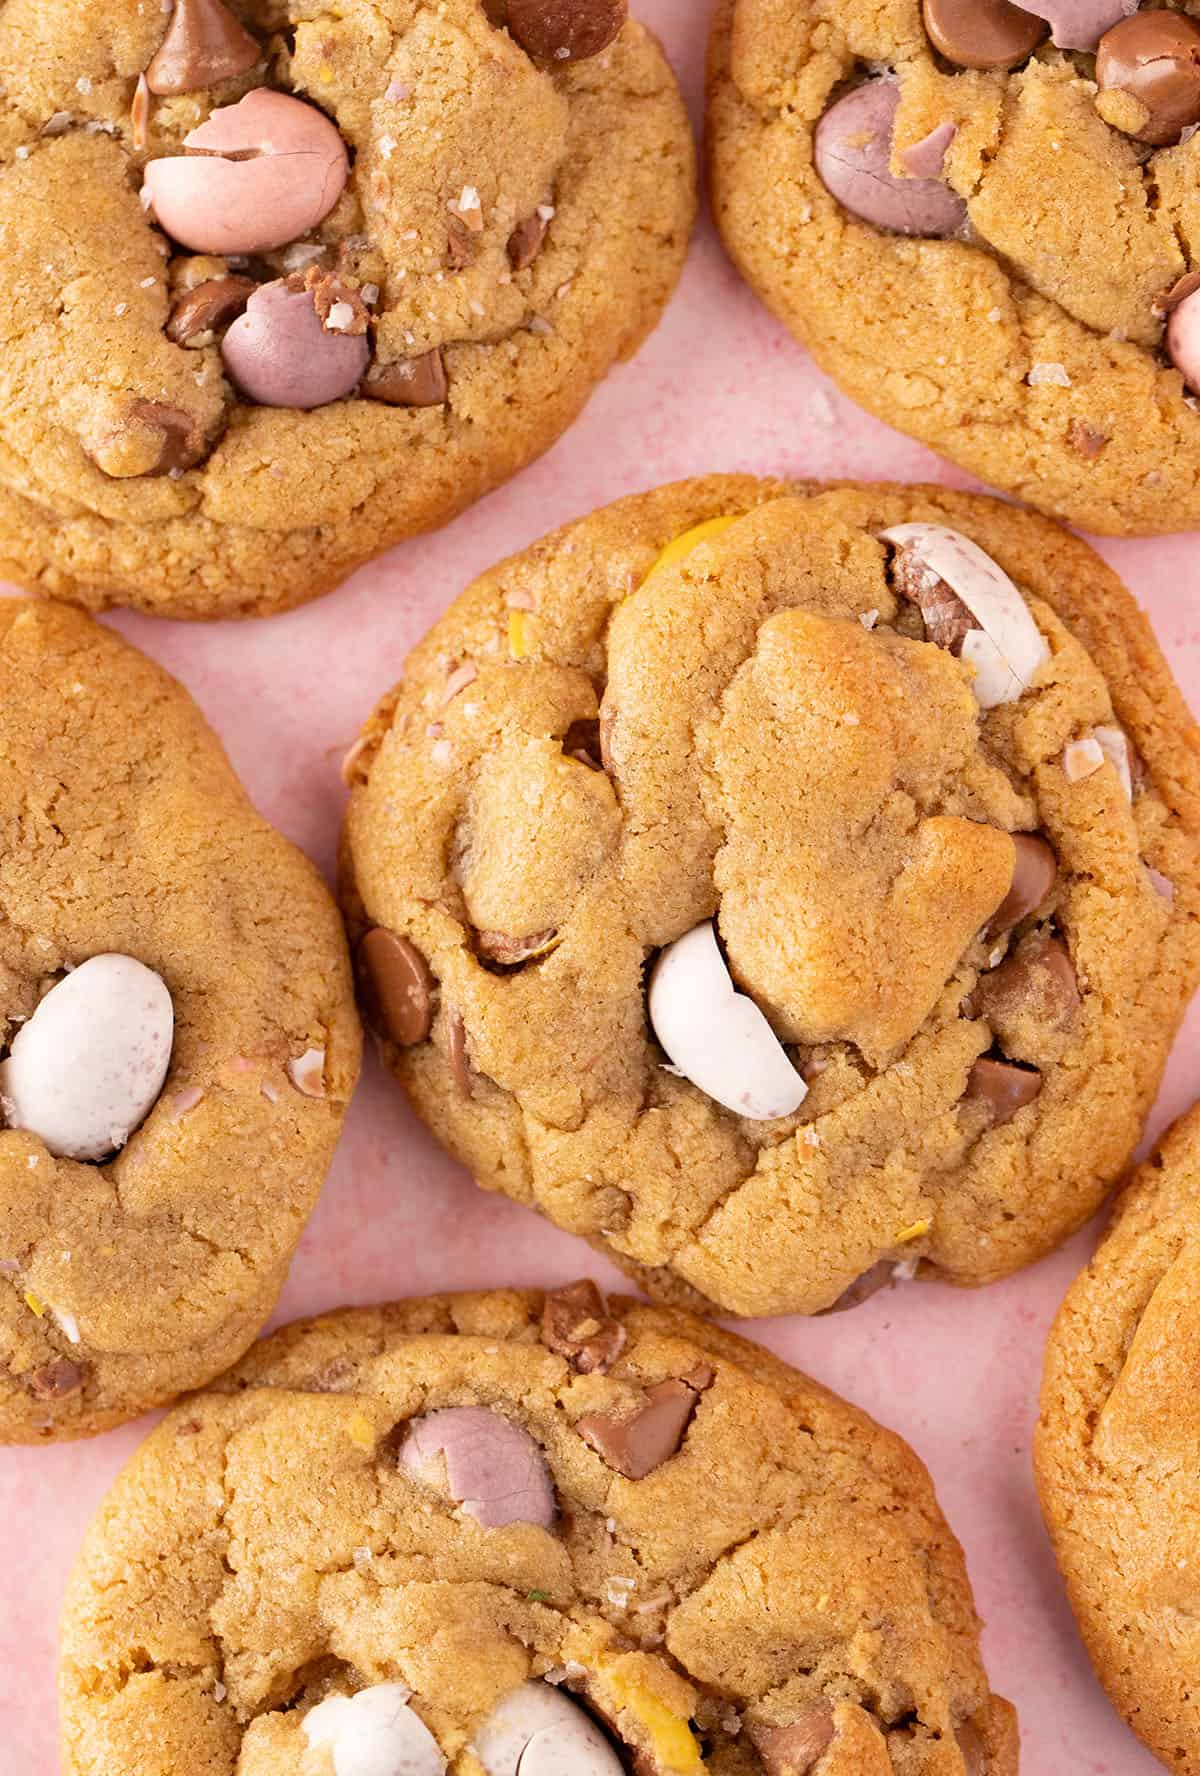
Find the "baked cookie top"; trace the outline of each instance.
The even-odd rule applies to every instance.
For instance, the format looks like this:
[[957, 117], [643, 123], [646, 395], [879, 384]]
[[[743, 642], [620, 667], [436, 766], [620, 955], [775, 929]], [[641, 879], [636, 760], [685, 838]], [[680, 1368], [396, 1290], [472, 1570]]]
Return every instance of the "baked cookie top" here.
[[205, 1381], [241, 1354], [269, 1313], [331, 1157], [358, 1069], [359, 1035], [343, 934], [335, 907], [311, 865], [253, 811], [218, 742], [185, 692], [161, 669], [88, 617], [51, 604], [0, 602], [0, 1006], [0, 1443], [75, 1436], [103, 1429]]
[[1181, 1118], [1119, 1196], [1112, 1223], [1096, 1255], [1069, 1290], [1048, 1340], [1035, 1456], [1042, 1507], [1081, 1633], [1101, 1682], [1132, 1729], [1169, 1768], [1184, 1776], [1200, 1771], [1200, 1639], [1196, 1619], [1195, 1572], [1200, 1569], [1198, 1454], [1200, 1442], [1195, 1376], [1200, 1344], [1197, 1285], [1200, 1269], [1196, 1206], [1200, 1191], [1200, 1107]]
[[338, 1313], [288, 1327], [258, 1347], [214, 1390], [180, 1404], [126, 1468], [91, 1530], [69, 1589], [62, 1629], [61, 1695], [65, 1770], [71, 1776], [362, 1776], [404, 1771], [410, 1776], [550, 1776], [759, 1776], [1010, 1776], [1018, 1767], [1013, 1711], [987, 1690], [964, 1563], [921, 1464], [901, 1440], [760, 1349], [679, 1313], [603, 1297], [583, 1282], [548, 1296], [501, 1291]]
[[183, 616], [257, 614], [301, 603], [398, 539], [441, 523], [533, 458], [560, 434], [616, 359], [632, 352], [657, 319], [681, 266], [694, 207], [693, 148], [683, 105], [659, 45], [612, 0], [565, 6], [554, 0], [353, 0], [332, 10], [274, 0], [176, 0], [174, 10], [133, 0], [7, 0], [0, 13], [0, 315], [6, 382], [0, 413], [0, 572], [93, 609], [117, 603]]
[[1136, 0], [1030, 0], [1024, 7], [988, 0], [720, 0], [710, 54], [710, 135], [715, 211], [728, 248], [751, 285], [853, 397], [874, 413], [1033, 505], [1103, 533], [1173, 531], [1200, 525], [1200, 261], [1194, 256], [1200, 221], [1200, 25], [1182, 11], [1136, 10]]
[[570, 526], [477, 580], [417, 648], [350, 755], [344, 884], [370, 1021], [419, 1111], [478, 1178], [598, 1242], [656, 1294], [747, 1315], [827, 1309], [853, 1285], [915, 1271], [967, 1284], [998, 1278], [1046, 1251], [1089, 1215], [1132, 1151], [1200, 961], [1197, 734], [1144, 620], [1118, 581], [1085, 545], [1040, 519], [993, 501], [925, 488], [798, 488], [719, 476], [632, 498]]

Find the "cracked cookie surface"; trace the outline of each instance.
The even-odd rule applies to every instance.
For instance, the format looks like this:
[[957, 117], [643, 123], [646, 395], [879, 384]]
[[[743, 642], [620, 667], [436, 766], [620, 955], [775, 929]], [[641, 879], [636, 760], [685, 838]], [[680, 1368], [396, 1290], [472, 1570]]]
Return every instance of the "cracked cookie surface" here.
[[[6, 0], [0, 11], [0, 571], [34, 589], [97, 609], [118, 603], [178, 616], [261, 614], [313, 598], [390, 543], [442, 523], [549, 447], [616, 359], [630, 355], [657, 320], [682, 264], [695, 201], [691, 130], [669, 67], [652, 36], [633, 20], [588, 60], [535, 60], [478, 0], [362, 0], [332, 9], [262, 0], [178, 0], [177, 17], [251, 35], [256, 61], [196, 88], [230, 63], [191, 53], [180, 75], [154, 67], [172, 16], [156, 5]], [[284, 94], [309, 135], [336, 123], [351, 162], [318, 177], [308, 195], [284, 175], [316, 157], [261, 148], [278, 124], [262, 107]], [[259, 250], [223, 251], [206, 232], [186, 247], [154, 219], [183, 230], [232, 190], [238, 228], [283, 226], [287, 240]], [[312, 387], [317, 354], [341, 360]], [[283, 337], [292, 373], [270, 356]]]
[[[750, 284], [847, 392], [866, 408], [1007, 492], [1094, 531], [1119, 534], [1184, 530], [1200, 524], [1200, 415], [1195, 397], [1196, 352], [1190, 393], [1168, 350], [1168, 294], [1200, 267], [1197, 198], [1200, 140], [1181, 116], [1158, 146], [1135, 138], [1130, 95], [1097, 90], [1097, 55], [1053, 47], [1040, 20], [1012, 7], [957, 9], [926, 0], [925, 20], [947, 15], [967, 57], [979, 46], [983, 15], [1034, 26], [1009, 67], [962, 66], [935, 49], [917, 0], [720, 0], [709, 55], [710, 148], [716, 215], [728, 249]], [[834, 196], [816, 169], [817, 129], [832, 104], [881, 75], [899, 81], [890, 159], [884, 142], [874, 177], [892, 172], [901, 187], [940, 194], [959, 209], [959, 226], [917, 222], [913, 230], [950, 238], [913, 238], [863, 221]], [[1146, 11], [1137, 29], [1164, 15]]]
[[[329, 895], [310, 864], [253, 810], [213, 734], [186, 693], [157, 666], [86, 616], [52, 604], [10, 600], [0, 605], [0, 807], [2, 814], [0, 973], [6, 1051], [28, 1045], [51, 1005], [86, 983], [104, 957], [161, 980], [174, 1011], [166, 1078], [112, 1142], [97, 1164], [59, 1156], [27, 1125], [0, 1128], [0, 1442], [48, 1440], [96, 1432], [204, 1382], [243, 1351], [271, 1310], [297, 1239], [318, 1196], [357, 1074], [360, 1041], [342, 929]], [[12, 1120], [11, 1078], [4, 1079], [4, 1115]], [[86, 1099], [76, 1076], [59, 1091]]]
[[[1012, 1709], [991, 1695], [979, 1661], [976, 1620], [960, 1550], [940, 1514], [927, 1473], [900, 1439], [759, 1348], [677, 1312], [602, 1298], [584, 1283], [550, 1296], [504, 1291], [345, 1311], [288, 1327], [257, 1347], [216, 1389], [183, 1402], [151, 1436], [120, 1479], [91, 1530], [70, 1587], [63, 1623], [61, 1681], [64, 1769], [75, 1776], [173, 1776], [196, 1769], [225, 1776], [327, 1776], [361, 1767], [314, 1729], [316, 1708], [389, 1685], [436, 1740], [419, 1761], [374, 1766], [479, 1776], [512, 1766], [492, 1759], [486, 1727], [498, 1705], [526, 1684], [605, 1724], [612, 1767], [658, 1776], [809, 1776], [1015, 1776], [1018, 1755]], [[521, 1499], [506, 1522], [482, 1523], [452, 1469], [413, 1472], [407, 1455], [417, 1431], [465, 1411], [526, 1444], [551, 1485], [552, 1515]], [[662, 1388], [683, 1389], [692, 1401], [639, 1479], [624, 1477], [596, 1424], [630, 1427]]]
[[[1145, 621], [1115, 577], [1086, 546], [1038, 517], [989, 500], [918, 488], [813, 488], [717, 476], [634, 497], [569, 526], [475, 581], [417, 648], [346, 763], [352, 791], [343, 844], [344, 894], [369, 1021], [416, 1108], [476, 1177], [596, 1242], [656, 1295], [745, 1315], [820, 1311], [896, 1269], [971, 1285], [1003, 1276], [1044, 1253], [1089, 1216], [1131, 1155], [1200, 964], [1200, 756], [1196, 732]], [[985, 655], [969, 667], [972, 616], [911, 548], [880, 537], [906, 525], [958, 533], [947, 561], [1011, 575], [1005, 619], [1040, 659], [1031, 689], [984, 709]], [[696, 1056], [692, 1033], [737, 1028], [745, 1040]], [[669, 1018], [656, 1009], [666, 956], [674, 977]], [[770, 1069], [769, 1103], [743, 1096]]]
[[1176, 1122], [1153, 1157], [1135, 1171], [1116, 1203], [1114, 1217], [1097, 1253], [1070, 1289], [1049, 1336], [1035, 1453], [1042, 1507], [1080, 1630], [1095, 1668], [1119, 1713], [1167, 1767], [1187, 1776], [1200, 1772], [1200, 1637], [1197, 1633], [1196, 1573], [1200, 1565], [1196, 1471], [1200, 1434], [1194, 1379], [1200, 1333], [1196, 1306], [1200, 1259], [1196, 1230], [1200, 1177], [1200, 1108]]

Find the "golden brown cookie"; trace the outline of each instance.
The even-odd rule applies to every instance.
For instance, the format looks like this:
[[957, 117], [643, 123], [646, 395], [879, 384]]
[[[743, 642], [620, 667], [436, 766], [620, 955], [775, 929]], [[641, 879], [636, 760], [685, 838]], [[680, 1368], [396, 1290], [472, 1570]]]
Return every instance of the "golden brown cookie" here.
[[548, 1296], [503, 1290], [340, 1312], [288, 1327], [259, 1346], [214, 1390], [181, 1403], [128, 1466], [93, 1525], [70, 1586], [63, 1619], [60, 1685], [65, 1776], [357, 1776], [393, 1769], [414, 1776], [575, 1776], [889, 1776], [1016, 1776], [1018, 1743], [1012, 1708], [989, 1693], [962, 1553], [939, 1512], [928, 1474], [903, 1441], [759, 1348], [680, 1313], [602, 1297], [586, 1282]]
[[745, 1315], [822, 1310], [899, 1270], [970, 1285], [1003, 1276], [1044, 1253], [1087, 1218], [1130, 1157], [1200, 964], [1200, 744], [1146, 622], [1114, 575], [1076, 538], [1010, 505], [923, 487], [800, 488], [717, 476], [665, 488], [594, 513], [486, 574], [463, 594], [410, 657], [403, 682], [378, 705], [346, 767], [353, 789], [344, 837], [344, 892], [369, 1020], [417, 1109], [476, 1177], [594, 1241], [657, 1296]]
[[329, 896], [309, 863], [254, 812], [215, 738], [186, 692], [161, 669], [87, 616], [45, 603], [0, 603], [0, 981], [4, 1020], [0, 1088], [0, 1442], [65, 1438], [99, 1431], [204, 1382], [241, 1354], [272, 1309], [293, 1250], [324, 1179], [357, 1074], [360, 1041], [342, 929]]
[[138, 0], [7, 0], [0, 17], [0, 316], [0, 573], [42, 592], [97, 609], [120, 603], [175, 616], [254, 615], [287, 608], [317, 595], [388, 545], [445, 521], [544, 451], [576, 417], [596, 384], [654, 325], [681, 269], [694, 208], [694, 147], [678, 90], [657, 42], [616, 3], [592, 4], [587, 32], [557, 0], [444, 0], [354, 0], [334, 10], [256, 0], [176, 0], [174, 11]]
[[1196, 1402], [1197, 1357], [1200, 1352], [1198, 1206], [1200, 1202], [1200, 1111], [1198, 1106], [1174, 1125], [1153, 1157], [1136, 1171], [1117, 1201], [1114, 1217], [1099, 1250], [1067, 1294], [1047, 1346], [1035, 1456], [1042, 1507], [1081, 1633], [1100, 1680], [1127, 1723], [1168, 1768], [1184, 1776], [1200, 1771], [1200, 1638], [1197, 1633], [1196, 1574], [1200, 1569], [1198, 1462], [1200, 1418]]
[[1200, 524], [1200, 294], [1196, 294], [1200, 178], [1200, 34], [1185, 20], [1166, 47], [1158, 10], [1125, 20], [1120, 0], [1031, 0], [1025, 8], [997, 0], [719, 0], [709, 56], [709, 138], [715, 215], [729, 251], [754, 290], [856, 402], [1000, 488], [1094, 531], [1119, 534], [1184, 530]]

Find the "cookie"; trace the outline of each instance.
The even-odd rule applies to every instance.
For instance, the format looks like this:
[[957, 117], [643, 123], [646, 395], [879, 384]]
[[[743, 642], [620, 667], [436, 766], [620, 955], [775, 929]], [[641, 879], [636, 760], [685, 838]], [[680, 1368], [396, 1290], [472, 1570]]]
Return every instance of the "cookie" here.
[[3, 1013], [0, 1101], [0, 1442], [51, 1440], [97, 1432], [205, 1382], [241, 1354], [269, 1314], [331, 1158], [358, 1070], [360, 1039], [345, 944], [336, 910], [312, 866], [253, 811], [217, 740], [184, 690], [156, 665], [85, 615], [50, 603], [0, 602], [0, 990]]
[[478, 579], [419, 645], [349, 756], [343, 883], [367, 1017], [418, 1111], [476, 1177], [595, 1242], [656, 1296], [742, 1315], [819, 1311], [913, 1271], [965, 1285], [996, 1279], [1041, 1256], [1090, 1215], [1131, 1154], [1200, 964], [1200, 755], [1198, 735], [1144, 619], [1113, 574], [1083, 544], [1039, 518], [998, 502], [926, 488], [811, 488], [717, 476], [631, 498], [572, 525]]
[[120, 604], [187, 618], [263, 614], [311, 599], [390, 544], [443, 523], [528, 463], [562, 434], [615, 361], [631, 355], [656, 322], [681, 268], [694, 208], [694, 152], [683, 104], [661, 49], [618, 0], [443, 0], [349, 0], [331, 12], [290, 0], [175, 0], [174, 9], [134, 1], [10, 0], [0, 16], [0, 252], [4, 377], [0, 407], [0, 572], [35, 590], [95, 609]]
[[701, 1776], [1014, 1776], [1017, 1732], [1011, 1707], [989, 1693], [964, 1563], [921, 1463], [900, 1439], [759, 1348], [678, 1312], [603, 1297], [585, 1281], [548, 1295], [503, 1290], [340, 1312], [284, 1328], [210, 1391], [180, 1404], [126, 1468], [89, 1533], [64, 1606], [60, 1682], [65, 1776], [367, 1776], [367, 1772], [470, 1776]]
[[1200, 1105], [1176, 1123], [1152, 1158], [1136, 1171], [1117, 1201], [1113, 1221], [1095, 1256], [1070, 1289], [1048, 1338], [1035, 1456], [1042, 1508], [1085, 1645], [1114, 1706], [1154, 1754], [1180, 1776], [1200, 1773], [1200, 1649], [1195, 1630], [1195, 1574], [1198, 1569], [1196, 1455], [1200, 1426], [1195, 1397], [1195, 1365], [1200, 1333], [1196, 1284], [1200, 1266], [1196, 1210], [1200, 1187]]
[[729, 252], [752, 287], [848, 394], [874, 414], [1027, 503], [1101, 533], [1184, 531], [1200, 524], [1200, 266], [1193, 253], [1200, 216], [1200, 24], [1176, 11], [1136, 10], [1137, 0], [1026, 0], [836, 0], [719, 0], [709, 56], [709, 133], [714, 211]]

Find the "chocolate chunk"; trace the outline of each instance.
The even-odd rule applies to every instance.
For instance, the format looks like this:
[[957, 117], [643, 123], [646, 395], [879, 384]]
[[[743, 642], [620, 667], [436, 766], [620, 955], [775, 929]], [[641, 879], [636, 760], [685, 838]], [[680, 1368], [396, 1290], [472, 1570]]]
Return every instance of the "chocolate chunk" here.
[[820, 1311], [824, 1316], [850, 1310], [860, 1305], [877, 1293], [895, 1282], [895, 1260], [880, 1260], [858, 1278], [828, 1307]]
[[459, 1092], [467, 1098], [473, 1095], [469, 1062], [467, 1057], [465, 1027], [462, 1016], [456, 1012], [450, 1016], [448, 1037], [450, 1065]]
[[577, 1422], [575, 1429], [609, 1467], [627, 1479], [641, 1480], [679, 1451], [702, 1390], [711, 1384], [714, 1372], [702, 1364], [687, 1377], [666, 1380], [646, 1390], [645, 1404], [622, 1417], [599, 1413], [587, 1414]]
[[918, 607], [924, 623], [927, 640], [958, 656], [967, 632], [980, 626], [967, 607], [952, 589], [923, 562], [915, 550], [902, 548], [896, 550], [891, 563], [891, 583], [896, 594]]
[[1002, 1031], [1011, 1019], [1029, 1011], [1041, 1022], [1061, 1029], [1072, 1022], [1079, 1008], [1080, 996], [1075, 971], [1065, 945], [1059, 939], [1040, 933], [1030, 933], [1000, 965], [982, 976], [968, 1002], [971, 1017], [980, 1017]]
[[1155, 146], [1175, 144], [1185, 130], [1200, 122], [1200, 26], [1193, 19], [1172, 10], [1143, 10], [1119, 21], [1103, 34], [1096, 49], [1095, 78], [1101, 92], [1118, 90], [1136, 99], [1145, 115], [1138, 127], [1127, 132], [1138, 140]]
[[497, 931], [479, 931], [476, 935], [476, 945], [480, 956], [501, 966], [512, 967], [546, 953], [553, 946], [557, 934], [556, 928], [552, 927], [538, 932], [522, 936], [515, 936]]
[[207, 344], [213, 334], [231, 323], [244, 309], [256, 286], [252, 279], [232, 275], [206, 280], [180, 297], [173, 306], [166, 327], [167, 336], [178, 345]]
[[619, 34], [628, 17], [628, 0], [507, 0], [505, 23], [516, 42], [535, 60], [550, 62], [572, 62], [592, 58], [609, 46]]
[[567, 1358], [580, 1373], [607, 1372], [625, 1346], [626, 1334], [622, 1325], [609, 1314], [604, 1298], [592, 1280], [584, 1279], [546, 1295], [541, 1322], [541, 1341], [552, 1351]]
[[372, 1027], [401, 1046], [412, 1046], [427, 1040], [431, 1023], [434, 982], [423, 956], [407, 939], [386, 928], [376, 927], [366, 933], [357, 948], [358, 973], [365, 1012]]
[[1054, 852], [1045, 840], [1035, 835], [1014, 833], [1015, 859], [1013, 878], [1007, 894], [988, 924], [989, 932], [998, 935], [1011, 929], [1044, 903], [1054, 886], [1057, 875], [1057, 862]]
[[477, 232], [470, 229], [460, 217], [452, 214], [447, 225], [447, 255], [449, 263], [454, 270], [463, 270], [473, 263], [477, 252], [478, 238]]
[[513, 271], [522, 271], [533, 263], [540, 251], [548, 228], [548, 220], [536, 212], [532, 216], [517, 224], [510, 236], [507, 245], [507, 253]]
[[760, 1756], [766, 1776], [809, 1776], [835, 1738], [835, 1730], [832, 1705], [821, 1703], [808, 1708], [793, 1722], [785, 1726], [772, 1726], [748, 1723], [748, 1734]]
[[263, 52], [258, 42], [246, 31], [221, 0], [177, 0], [164, 41], [144, 73], [149, 90], [156, 95], [176, 95], [201, 90], [247, 71], [258, 62]]
[[32, 1372], [24, 1378], [27, 1389], [36, 1400], [43, 1401], [62, 1400], [82, 1390], [85, 1372], [82, 1366], [67, 1358], [60, 1357]]
[[925, 29], [935, 48], [948, 60], [965, 68], [1001, 70], [1014, 68], [1027, 59], [1049, 33], [1046, 22], [1006, 0], [922, 0]]
[[121, 425], [104, 437], [90, 452], [98, 467], [113, 478], [156, 477], [191, 468], [204, 454], [204, 439], [187, 413], [168, 405], [143, 399], [132, 401]]
[[974, 1063], [969, 1075], [965, 1097], [967, 1101], [981, 1102], [991, 1113], [993, 1121], [998, 1125], [1006, 1123], [1021, 1109], [1034, 1101], [1041, 1091], [1043, 1082], [1041, 1073], [1035, 1069], [988, 1057], [984, 1057]]
[[585, 720], [573, 722], [562, 739], [561, 745], [563, 754], [597, 771], [603, 770], [600, 734], [600, 725], [598, 720]]
[[398, 406], [426, 407], [444, 404], [448, 393], [448, 383], [441, 351], [434, 349], [413, 358], [394, 361], [388, 364], [376, 364], [369, 370], [361, 391], [367, 398]]

